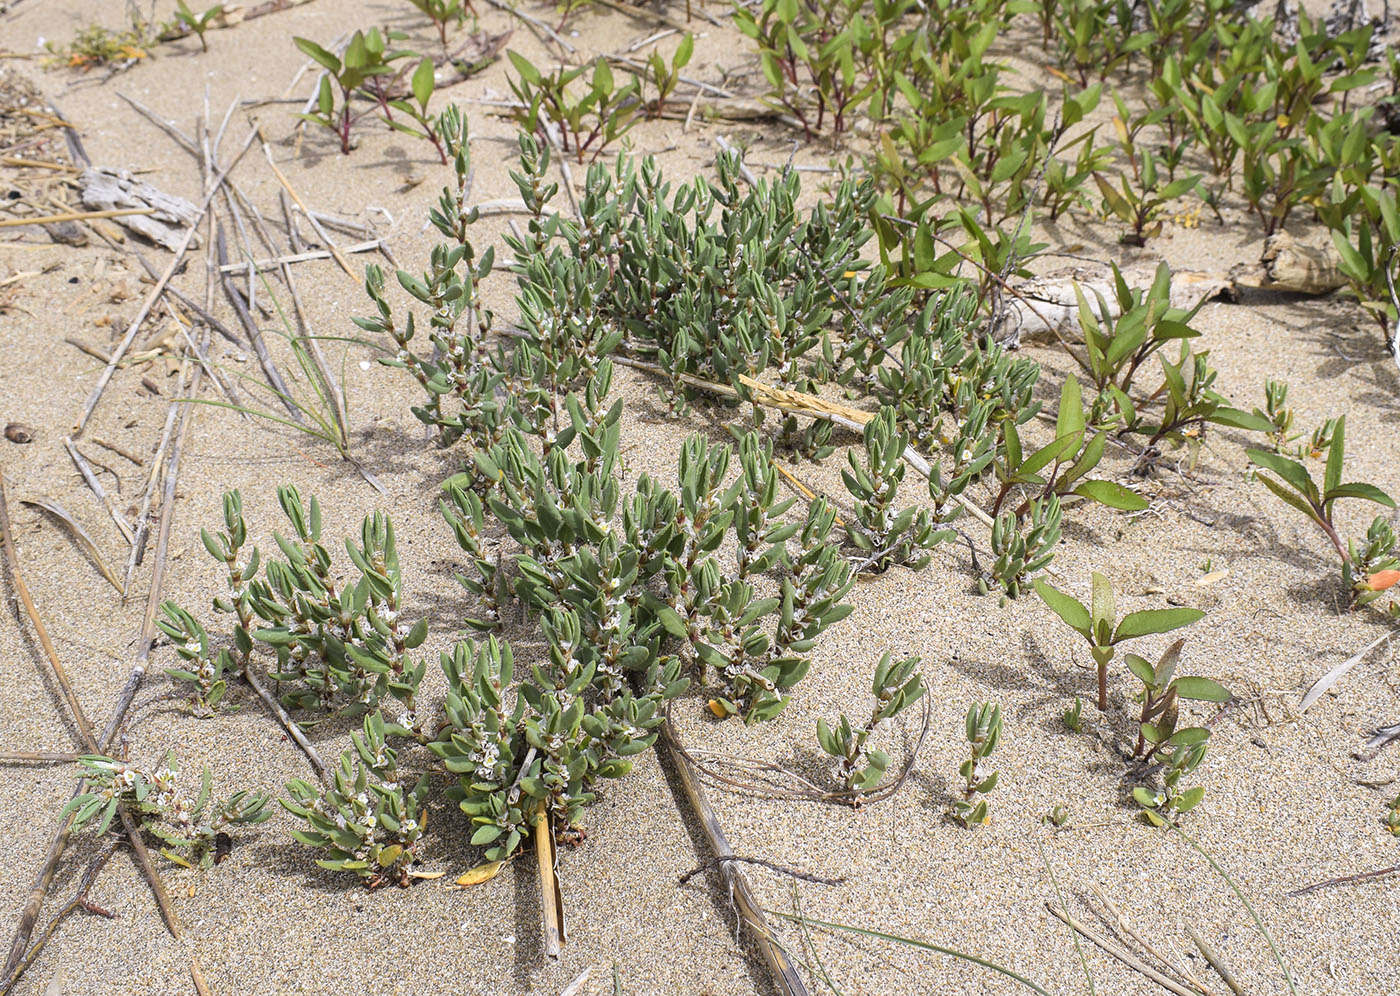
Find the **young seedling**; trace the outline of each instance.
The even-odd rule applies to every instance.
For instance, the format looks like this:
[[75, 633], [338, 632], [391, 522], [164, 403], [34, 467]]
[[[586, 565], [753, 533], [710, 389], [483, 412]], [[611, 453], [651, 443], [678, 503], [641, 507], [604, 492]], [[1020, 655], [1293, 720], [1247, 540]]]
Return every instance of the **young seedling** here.
[[1108, 708], [1107, 669], [1118, 643], [1144, 636], [1169, 632], [1194, 623], [1205, 615], [1201, 610], [1190, 608], [1148, 609], [1130, 613], [1115, 623], [1116, 616], [1112, 586], [1108, 578], [1099, 572], [1093, 572], [1091, 607], [1087, 606], [1041, 579], [1034, 580], [1035, 589], [1045, 603], [1071, 628], [1088, 642], [1097, 668], [1098, 684], [1097, 706], [1101, 712]]
[[161, 767], [153, 771], [103, 755], [89, 755], [78, 759], [85, 778], [85, 790], [66, 805], [61, 815], [74, 814], [73, 829], [77, 830], [99, 816], [98, 833], [105, 833], [120, 807], [126, 809], [148, 831], [164, 843], [162, 854], [180, 866], [206, 868], [215, 862], [215, 842], [232, 827], [262, 823], [271, 817], [267, 795], [241, 791], [211, 806], [212, 775], [205, 766], [199, 793], [193, 798], [178, 791], [178, 765], [172, 750]]
[[512, 91], [524, 107], [514, 112], [517, 121], [526, 132], [544, 138], [555, 133], [562, 151], [573, 154], [579, 163], [584, 163], [586, 154], [595, 160], [612, 143], [627, 133], [643, 116], [641, 84], [637, 77], [619, 88], [606, 59], [600, 58], [591, 67], [587, 64], [570, 69], [562, 67], [547, 75], [522, 55], [510, 49], [507, 54], [518, 76], [509, 80]]
[[[386, 56], [384, 42], [377, 28], [372, 28], [368, 34], [359, 30], [355, 31], [341, 58], [307, 38], [293, 37], [296, 47], [327, 71], [321, 78], [314, 110], [298, 116], [305, 120], [326, 127], [338, 136], [342, 153], [347, 155], [351, 149], [351, 126], [363, 115], [352, 112], [352, 95], [376, 76], [390, 75], [394, 72], [388, 62], [404, 53], [392, 53]], [[338, 102], [335, 92], [336, 87], [340, 92]]]
[[1062, 720], [1067, 730], [1077, 733], [1082, 731], [1082, 699], [1077, 695], [1073, 704], [1065, 709], [1062, 715]]
[[430, 141], [438, 153], [443, 166], [449, 162], [439, 131], [440, 119], [428, 113], [428, 106], [435, 88], [435, 68], [431, 58], [423, 57], [409, 79], [409, 89], [414, 101], [406, 99], [396, 99], [388, 102], [388, 107], [399, 111], [410, 118], [417, 127], [411, 126], [386, 115], [386, 123], [395, 130]]
[[1002, 729], [1002, 717], [999, 705], [992, 703], [971, 705], [966, 718], [966, 736], [971, 754], [958, 770], [964, 781], [963, 798], [952, 801], [953, 815], [963, 826], [969, 828], [990, 823], [987, 796], [999, 782], [999, 771], [988, 771], [986, 760], [993, 752], [1000, 740]]
[[1302, 513], [1320, 529], [1332, 544], [1341, 561], [1344, 583], [1349, 590], [1365, 579], [1358, 576], [1359, 565], [1352, 549], [1341, 540], [1334, 522], [1334, 506], [1339, 499], [1349, 498], [1367, 500], [1392, 509], [1396, 507], [1393, 499], [1374, 485], [1362, 482], [1342, 483], [1345, 440], [1345, 415], [1338, 418], [1332, 435], [1322, 487], [1318, 487], [1307, 468], [1302, 463], [1274, 452], [1252, 449], [1247, 451], [1250, 462], [1276, 476], [1260, 472], [1257, 477], [1279, 498]]
[[1191, 744], [1181, 744], [1175, 747], [1163, 770], [1163, 788], [1155, 793], [1144, 786], [1135, 787], [1132, 798], [1143, 808], [1143, 816], [1152, 826], [1176, 825], [1182, 815], [1199, 805], [1204, 796], [1204, 786], [1196, 786], [1183, 790], [1180, 786], [1181, 779], [1200, 765], [1207, 753], [1207, 742], [1201, 740]]
[[1019, 434], [1013, 421], [1009, 419], [1002, 424], [1003, 446], [995, 467], [1000, 486], [992, 514], [999, 514], [1005, 499], [1017, 489], [1029, 495], [1015, 510], [1018, 519], [1029, 513], [1031, 501], [1038, 499], [1043, 503], [1071, 495], [1077, 495], [1120, 510], [1141, 511], [1149, 506], [1139, 494], [1115, 482], [1086, 477], [1101, 461], [1107, 441], [1106, 431], [1098, 430], [1091, 437], [1083, 405], [1082, 391], [1077, 379], [1071, 375], [1062, 386], [1055, 439], [1029, 455], [1024, 454]]
[[1125, 661], [1130, 671], [1144, 684], [1142, 689], [1133, 699], [1141, 704], [1139, 733], [1134, 750], [1134, 758], [1148, 761], [1165, 749], [1204, 743], [1210, 737], [1210, 730], [1204, 727], [1177, 728], [1179, 716], [1179, 699], [1224, 703], [1233, 697], [1226, 689], [1211, 679], [1175, 674], [1185, 640], [1179, 639], [1166, 649], [1155, 667], [1141, 656], [1130, 653], [1125, 654]]
[[477, 13], [471, 0], [409, 0], [410, 3], [430, 20], [438, 31], [442, 47], [447, 48], [447, 33], [449, 25], [454, 24], [461, 27], [469, 13], [475, 22]]
[[868, 747], [868, 740], [877, 729], [885, 729], [894, 717], [921, 698], [925, 690], [916, 669], [920, 658], [912, 657], [896, 663], [892, 661], [892, 655], [887, 650], [877, 665], [871, 687], [876, 702], [869, 719], [863, 727], [855, 728], [843, 712], [834, 728], [823, 719], [818, 719], [816, 740], [825, 752], [838, 759], [837, 777], [848, 792], [858, 793], [851, 800], [853, 806], [859, 806], [863, 794], [877, 786], [891, 763], [887, 753]]
[[207, 43], [205, 35], [212, 21], [222, 13], [224, 8], [222, 4], [216, 5], [198, 14], [194, 13], [188, 6], [185, 0], [177, 0], [176, 20], [190, 31], [196, 34], [200, 41], [202, 50], [207, 52]]
[[1271, 427], [1267, 434], [1273, 448], [1273, 453], [1283, 454], [1288, 446], [1302, 435], [1292, 431], [1295, 419], [1293, 410], [1287, 406], [1287, 398], [1289, 387], [1287, 383], [1270, 379], [1265, 383], [1265, 410], [1254, 409], [1254, 414], [1266, 420]]
[[655, 97], [648, 107], [647, 113], [649, 117], [658, 118], [663, 116], [667, 99], [673, 94], [680, 81], [680, 73], [689, 62], [693, 54], [694, 36], [688, 32], [682, 38], [669, 62], [659, 52], [654, 52], [649, 56], [645, 81], [650, 83], [655, 93]]

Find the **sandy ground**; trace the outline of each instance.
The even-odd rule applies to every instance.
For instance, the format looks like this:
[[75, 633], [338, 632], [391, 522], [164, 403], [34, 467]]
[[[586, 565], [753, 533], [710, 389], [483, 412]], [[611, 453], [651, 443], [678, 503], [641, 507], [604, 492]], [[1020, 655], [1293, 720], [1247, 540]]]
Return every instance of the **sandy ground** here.
[[[950, 945], [1018, 970], [1057, 994], [1087, 989], [1069, 931], [1044, 910], [1057, 885], [1078, 917], [1090, 921], [1093, 885], [1118, 902], [1142, 933], [1185, 956], [1189, 923], [1220, 948], [1250, 994], [1287, 990], [1242, 904], [1186, 843], [1137, 822], [1114, 743], [1130, 736], [1128, 675], [1114, 671], [1113, 709], [1070, 736], [1058, 718], [1073, 696], [1092, 696], [1085, 650], [1035, 597], [1006, 604], [975, 595], [965, 548], [944, 547], [917, 577], [898, 569], [854, 589], [855, 612], [820, 644], [815, 667], [780, 720], [759, 729], [705, 721], [695, 698], [677, 705], [678, 730], [688, 744], [813, 770], [815, 719], [866, 710], [869, 674], [881, 649], [923, 656], [933, 727], [909, 782], [892, 801], [860, 811], [711, 791], [734, 848], [845, 883], [797, 885], [804, 913]], [[1188, 666], [1229, 686], [1245, 703], [1219, 723], [1200, 777], [1208, 793], [1186, 828], [1233, 873], [1273, 933], [1303, 992], [1378, 993], [1396, 985], [1400, 879], [1286, 899], [1289, 888], [1398, 861], [1381, 819], [1400, 769], [1400, 746], [1363, 763], [1351, 756], [1375, 726], [1400, 720], [1400, 665], [1382, 648], [1300, 719], [1293, 710], [1302, 687], [1382, 632], [1377, 614], [1340, 612], [1336, 567], [1322, 539], [1245, 474], [1242, 435], [1213, 431], [1194, 480], [1169, 471], [1145, 486], [1153, 511], [1133, 519], [1091, 507], [1073, 511], [1053, 568], [1083, 598], [1091, 568], [1109, 572], [1124, 610], [1186, 603], [1209, 613], [1188, 635]], [[580, 993], [611, 992], [614, 965], [625, 993], [739, 994], [772, 990], [736, 936], [728, 900], [704, 877], [676, 885], [707, 853], [668, 776], [650, 753], [588, 813], [586, 844], [561, 858], [572, 935], [558, 964], [540, 959], [538, 886], [526, 861], [470, 892], [444, 885], [478, 860], [451, 805], [436, 805], [426, 864], [447, 879], [373, 894], [315, 867], [285, 813], [239, 838], [231, 859], [207, 874], [162, 867], [214, 993], [557, 993], [588, 968]], [[38, 430], [33, 444], [0, 443], [24, 574], [90, 717], [102, 725], [130, 668], [150, 576], [147, 561], [124, 604], [55, 524], [18, 500], [40, 494], [61, 500], [86, 523], [113, 564], [127, 551], [61, 446], [100, 366], [62, 341], [66, 335], [109, 349], [147, 293], [134, 264], [101, 244], [69, 249], [26, 229], [0, 241], [0, 274], [37, 269], [2, 320], [9, 344], [0, 385], [0, 422], [23, 421]], [[347, 370], [356, 453], [389, 492], [381, 498], [318, 441], [214, 408], [195, 413], [181, 465], [166, 595], [203, 614], [221, 579], [198, 542], [198, 527], [217, 523], [220, 492], [241, 487], [254, 536], [266, 545], [279, 520], [274, 487], [287, 480], [322, 498], [330, 537], [350, 532], [374, 506], [393, 510], [412, 608], [431, 618], [430, 654], [452, 641], [468, 604], [451, 578], [458, 552], [435, 508], [437, 485], [460, 457], [431, 448], [407, 408], [417, 388], [353, 348]], [[211, 35], [209, 54], [185, 41], [107, 82], [22, 64], [77, 126], [95, 163], [147, 170], [150, 183], [197, 200], [197, 164], [115, 96], [130, 93], [192, 134], [207, 85], [216, 119], [231, 100], [282, 96], [302, 61], [291, 35], [328, 41], [353, 24], [402, 25], [424, 49], [433, 41], [406, 4], [322, 0]], [[1395, 379], [1373, 326], [1340, 300], [1302, 301], [1255, 293], [1238, 304], [1209, 303], [1197, 319], [1226, 395], [1245, 408], [1261, 403], [1266, 378], [1287, 379], [1302, 428], [1347, 413], [1349, 475], [1400, 494]], [[293, 105], [255, 109], [291, 182], [314, 208], [376, 224], [410, 270], [427, 257], [426, 211], [447, 176], [429, 146], [371, 125], [349, 158], [314, 131], [292, 156]], [[133, 863], [120, 854], [92, 892], [117, 918], [72, 917], [16, 992], [189, 992], [188, 952], [167, 934]], [[188, 770], [211, 765], [218, 792], [248, 787], [275, 793], [307, 765], [245, 687], [234, 687], [235, 710], [201, 722], [163, 704], [144, 710], [127, 741], [132, 757], [153, 760], [174, 745]], [[944, 957], [845, 935], [814, 934], [817, 955], [844, 994], [1023, 992], [1003, 978]], [[0, 827], [0, 918], [9, 933], [74, 781], [62, 765], [6, 765]], [[39, 649], [15, 612], [0, 614], [0, 748], [68, 751], [77, 743]], [[1066, 222], [1046, 240], [1092, 253], [1218, 270], [1257, 255], [1258, 225], [1238, 208], [1194, 231], [1172, 227], [1131, 258], [1099, 222]], [[969, 833], [946, 817], [968, 703], [991, 698], [1007, 713], [991, 826]], [[649, 379], [622, 373], [629, 469], [671, 479], [675, 446], [695, 429], [720, 439], [726, 412], [700, 404], [683, 420], [664, 416]], [[718, 134], [749, 145], [752, 162], [784, 162], [792, 139], [779, 128], [661, 122], [633, 134], [676, 178], [709, 168]], [[509, 197], [513, 125], [474, 101], [508, 96], [504, 61], [439, 97], [464, 102], [476, 137], [474, 201]], [[151, 396], [135, 370], [119, 372], [87, 432], [148, 456], [160, 434], [175, 383], [153, 366], [164, 396]], [[329, 261], [302, 265], [297, 274], [316, 331], [343, 335], [367, 305], [359, 288]], [[79, 0], [22, 3], [0, 21], [0, 49], [30, 51], [40, 37], [67, 39], [98, 12]], [[702, 23], [690, 74], [714, 82], [752, 66], [734, 32]], [[574, 20], [582, 53], [619, 51], [655, 30], [643, 20], [587, 12]], [[1086, 944], [1096, 993], [1154, 992], [1141, 977]], [[255, 146], [233, 177], [266, 214], [274, 214], [278, 186]], [[98, 843], [86, 832], [69, 848], [49, 909], [65, 898]], [[747, 872], [768, 907], [792, 910], [789, 880], [759, 868]], [[119, 506], [137, 500], [146, 471], [85, 443], [120, 475]], [[486, 8], [483, 30], [517, 29], [510, 45], [542, 61], [543, 47], [504, 13]], [[797, 471], [816, 489], [842, 496], [837, 457]], [[1068, 368], [1062, 354], [1033, 347], [1048, 399]], [[311, 735], [327, 758], [349, 745], [347, 723], [324, 723]], [[142, 698], [163, 691], [172, 651], [161, 647]], [[202, 252], [175, 282], [193, 296], [203, 294]], [[1353, 506], [1339, 513], [1350, 535], [1363, 533], [1371, 511]], [[511, 317], [510, 282], [501, 276], [490, 290], [499, 313]], [[1040, 821], [1056, 804], [1069, 807], [1070, 824], [1054, 833]], [[256, 364], [216, 341], [220, 361], [251, 372]], [[235, 149], [249, 126], [237, 113], [223, 148]], [[796, 160], [821, 164], [829, 152], [810, 146]], [[523, 626], [510, 634], [527, 649], [539, 638]], [[1110, 453], [1108, 473], [1125, 474], [1126, 458]], [[1224, 578], [1202, 585], [1205, 561]], [[428, 702], [442, 686], [430, 670]], [[170, 257], [145, 247], [158, 268]]]

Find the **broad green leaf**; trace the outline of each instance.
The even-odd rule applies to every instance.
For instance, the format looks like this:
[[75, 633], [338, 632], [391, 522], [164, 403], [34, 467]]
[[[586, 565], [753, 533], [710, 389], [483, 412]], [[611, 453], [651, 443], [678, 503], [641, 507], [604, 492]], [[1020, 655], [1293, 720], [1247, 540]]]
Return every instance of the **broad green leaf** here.
[[1115, 631], [1113, 638], [1115, 644], [1123, 640], [1149, 635], [1165, 633], [1192, 624], [1202, 618], [1206, 614], [1198, 609], [1182, 607], [1165, 609], [1143, 610], [1131, 613], [1124, 617]]
[[420, 62], [411, 79], [411, 88], [415, 98], [425, 111], [435, 87], [434, 67], [431, 58], [424, 57]]
[[341, 69], [341, 61], [335, 55], [308, 39], [300, 37], [294, 37], [293, 42], [299, 50], [333, 74], [338, 75]]
[[1307, 499], [1318, 501], [1319, 495], [1309, 473], [1301, 463], [1272, 452], [1250, 448], [1247, 452], [1248, 459], [1257, 465], [1273, 472], [1294, 488]]
[[1324, 477], [1323, 490], [1324, 494], [1331, 492], [1341, 484], [1341, 479], [1344, 457], [1345, 415], [1341, 415], [1336, 421], [1328, 456]]
[[1091, 626], [1089, 611], [1081, 602], [1060, 591], [1041, 579], [1034, 579], [1033, 584], [1036, 592], [1047, 605], [1072, 629], [1089, 639]]
[[1149, 508], [1149, 503], [1135, 492], [1122, 485], [1104, 480], [1090, 480], [1082, 483], [1074, 489], [1073, 493], [1093, 500], [1112, 508], [1128, 511], [1141, 511]]
[[1396, 508], [1394, 500], [1383, 491], [1371, 484], [1359, 482], [1353, 482], [1339, 485], [1329, 490], [1324, 496], [1324, 502], [1330, 502], [1340, 498], [1355, 498], [1368, 500], [1390, 508]]
[[1231, 693], [1217, 682], [1207, 678], [1195, 676], [1184, 676], [1176, 680], [1175, 687], [1178, 695], [1182, 698], [1201, 701], [1220, 702], [1228, 702], [1232, 697]]
[[1082, 392], [1079, 381], [1071, 374], [1063, 384], [1060, 396], [1060, 406], [1056, 426], [1056, 434], [1059, 439], [1075, 433], [1082, 435], [1085, 429], [1085, 418], [1083, 408]]

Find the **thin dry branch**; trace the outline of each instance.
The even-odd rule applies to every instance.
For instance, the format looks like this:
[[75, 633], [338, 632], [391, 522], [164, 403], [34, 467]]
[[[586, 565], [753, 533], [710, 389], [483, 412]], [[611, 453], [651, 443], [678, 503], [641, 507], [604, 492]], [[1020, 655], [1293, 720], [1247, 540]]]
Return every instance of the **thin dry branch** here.
[[335, 243], [324, 230], [315, 217], [277, 165], [273, 157], [272, 151], [260, 126], [256, 131], [266, 159], [276, 178], [302, 212], [329, 250], [337, 262], [350, 278], [358, 283], [359, 279]]
[[115, 209], [94, 211], [72, 212], [42, 216], [12, 218], [0, 220], [0, 228], [17, 227], [29, 225], [55, 224], [65, 222], [82, 221], [136, 215], [149, 215], [156, 212], [156, 208]]
[[808, 996], [805, 984], [783, 948], [774, 941], [772, 932], [763, 911], [746, 879], [736, 864], [736, 856], [707, 798], [702, 784], [670, 722], [664, 721], [657, 748], [669, 755], [675, 766], [692, 810], [698, 818], [715, 857], [720, 860], [718, 866], [723, 884], [736, 906], [740, 923], [750, 934], [758, 948], [781, 996]]
[[62, 441], [71, 458], [87, 485], [110, 515], [124, 539], [130, 544], [134, 543], [134, 535], [130, 526], [111, 502], [87, 461], [78, 450], [70, 437], [64, 436]]
[[112, 843], [92, 859], [80, 880], [75, 894], [54, 916], [39, 935], [23, 958], [8, 974], [0, 988], [0, 996], [9, 993], [40, 955], [44, 947], [64, 920], [79, 909], [110, 919], [115, 918], [113, 913], [91, 902], [87, 897], [97, 875], [114, 854], [118, 844]]
[[73, 436], [81, 434], [97, 405], [119, 362], [134, 340], [141, 326], [152, 310], [180, 265], [198, 227], [198, 220], [206, 214], [219, 188], [228, 174], [237, 164], [250, 146], [257, 133], [254, 128], [249, 133], [240, 150], [228, 167], [220, 172], [211, 190], [207, 191], [197, 211], [196, 222], [191, 224], [181, 245], [147, 297], [136, 317], [132, 322], [86, 402], [81, 416], [73, 428]]
[[[792, 771], [772, 762], [735, 758], [706, 751], [688, 752], [677, 744], [676, 749], [701, 774], [713, 783], [735, 791], [759, 797], [833, 803], [854, 806], [863, 806], [887, 800], [897, 793], [911, 774], [931, 726], [931, 697], [925, 694], [919, 735], [902, 768], [896, 776], [885, 779], [869, 790], [830, 789], [818, 785]], [[712, 758], [729, 767], [768, 774], [799, 784], [798, 788], [784, 788], [753, 780], [735, 778], [725, 775], [716, 767], [702, 763], [700, 757]]]
[[[865, 424], [875, 417], [874, 413], [822, 401], [814, 396], [771, 387], [742, 375], [740, 381], [749, 393], [745, 396], [732, 387], [686, 374], [680, 374], [678, 378], [688, 386], [710, 393], [786, 412], [828, 421], [862, 434]], [[615, 363], [670, 378], [673, 374], [659, 365], [615, 354], [612, 359]], [[926, 478], [932, 474], [932, 465], [911, 446], [905, 449], [902, 459]], [[958, 496], [957, 500], [962, 507], [989, 528], [994, 524], [990, 516], [964, 496]]]
[[1116, 959], [1177, 996], [1201, 996], [1196, 990], [1189, 989], [1164, 975], [1143, 962], [1130, 952], [1096, 931], [1074, 919], [1063, 909], [1048, 901], [1044, 904], [1049, 912]]

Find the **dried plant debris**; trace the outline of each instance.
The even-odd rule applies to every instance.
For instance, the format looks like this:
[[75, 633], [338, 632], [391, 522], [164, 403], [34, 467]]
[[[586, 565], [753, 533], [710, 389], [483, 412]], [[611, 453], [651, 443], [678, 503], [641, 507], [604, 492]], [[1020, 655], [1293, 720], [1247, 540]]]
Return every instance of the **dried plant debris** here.
[[[146, 182], [135, 178], [127, 170], [93, 166], [84, 170], [78, 178], [83, 206], [92, 210], [110, 210], [151, 208], [153, 213], [144, 215], [126, 215], [113, 219], [119, 224], [172, 251], [178, 251], [185, 238], [185, 229], [196, 223], [200, 214], [195, 205], [182, 198], [168, 194]], [[197, 235], [190, 245], [198, 246]]]

